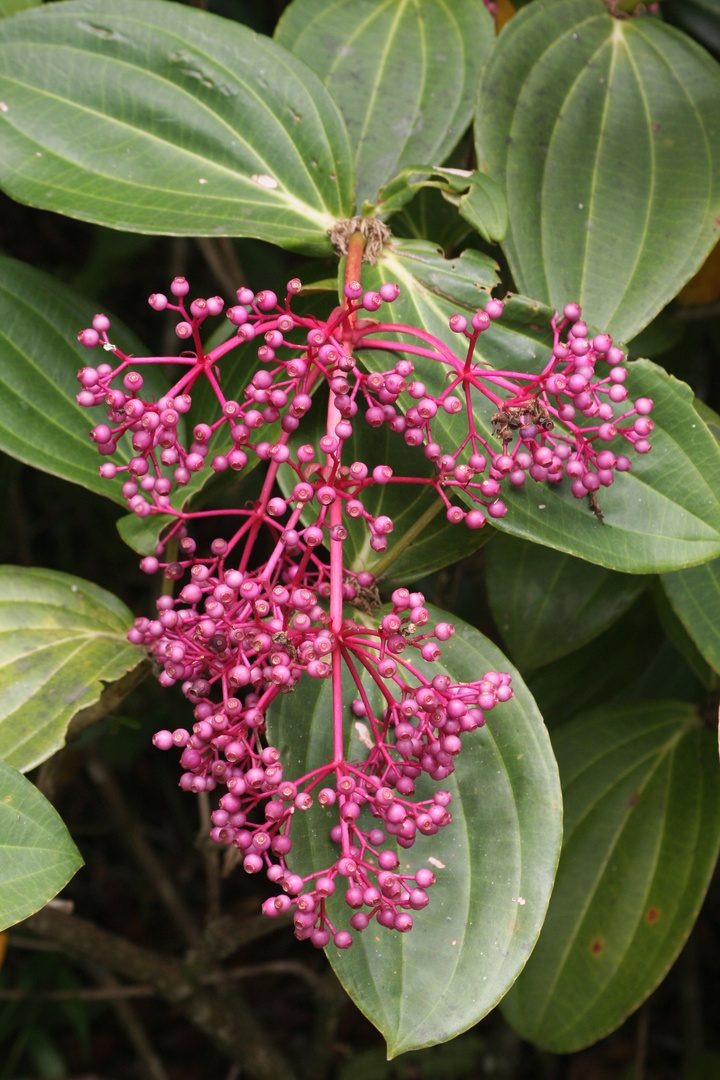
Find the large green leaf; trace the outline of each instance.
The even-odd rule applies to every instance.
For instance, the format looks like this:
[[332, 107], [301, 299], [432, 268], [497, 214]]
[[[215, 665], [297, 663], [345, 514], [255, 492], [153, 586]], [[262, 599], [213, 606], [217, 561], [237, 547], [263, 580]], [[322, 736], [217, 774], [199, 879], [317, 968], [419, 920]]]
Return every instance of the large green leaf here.
[[56, 895], [82, 865], [83, 861], [64, 824], [54, 808], [34, 786], [7, 763], [0, 761], [0, 861], [2, 868], [0, 875], [0, 931], [30, 916]]
[[509, 496], [507, 517], [495, 523], [498, 528], [616, 570], [634, 573], [661, 572], [706, 561], [720, 552], [720, 448], [693, 408], [690, 388], [647, 360], [628, 364], [630, 398], [648, 397], [654, 400], [652, 450], [645, 456], [632, 453], [632, 471], [621, 475], [599, 497], [605, 523], [600, 525], [583, 500], [574, 499], [566, 482], [559, 485], [528, 485]]
[[514, 660], [523, 668], [534, 668], [566, 656], [599, 635], [629, 608], [647, 584], [646, 579], [637, 575], [622, 575], [555, 550], [505, 535], [497, 537], [486, 553], [485, 560], [488, 599], [493, 616]]
[[624, 340], [637, 334], [695, 272], [717, 240], [720, 205], [720, 66], [701, 48], [679, 31], [653, 18], [615, 19], [601, 0], [552, 0], [524, 8], [506, 27], [481, 75], [475, 128], [479, 168], [489, 173], [505, 191], [511, 220], [504, 247], [520, 290], [561, 307], [572, 299], [581, 302], [586, 320]]
[[132, 614], [116, 596], [82, 579], [53, 570], [0, 566], [0, 757], [23, 772], [45, 760], [63, 745], [68, 724], [77, 713], [100, 699], [104, 683], [113, 683], [144, 660], [144, 651], [128, 643], [127, 633], [132, 624]]
[[420, 189], [414, 199], [394, 215], [388, 223], [393, 233], [395, 242], [402, 238], [418, 240], [432, 240], [445, 251], [457, 251], [471, 232], [471, 226], [459, 216], [456, 209], [443, 196], [439, 189], [425, 187]]
[[664, 590], [675, 612], [702, 655], [716, 672], [720, 672], [720, 557], [702, 565], [662, 575], [661, 579]]
[[40, 6], [43, 0], [0, 0], [0, 19], [29, 8]]
[[563, 786], [565, 835], [556, 883], [540, 939], [530, 961], [503, 1004], [504, 1015], [521, 1035], [541, 1047], [562, 1053], [576, 1051], [610, 1032], [649, 995], [666, 973], [687, 938], [712, 875], [720, 841], [720, 791], [715, 734], [702, 728], [694, 706], [666, 699], [624, 708], [602, 708], [561, 726], [553, 738]]
[[[634, 684], [656, 661], [665, 641], [652, 598], [646, 591], [624, 616], [592, 641], [566, 656], [527, 673], [526, 680], [546, 723], [551, 729], [575, 715], [600, 704], [614, 701]], [[658, 692], [657, 680], [649, 692], [654, 697]], [[663, 695], [668, 693], [664, 686], [658, 691]], [[669, 674], [671, 666], [666, 663], [665, 673]], [[680, 696], [676, 687], [670, 693]]]
[[[407, 853], [408, 863], [417, 867], [430, 857], [446, 865], [431, 892], [430, 906], [416, 917], [413, 932], [402, 935], [371, 925], [344, 954], [331, 946], [326, 952], [348, 994], [386, 1037], [390, 1056], [453, 1038], [479, 1020], [503, 996], [528, 958], [542, 923], [554, 875], [561, 832], [561, 803], [556, 771], [547, 734], [530, 694], [505, 657], [482, 634], [455, 618], [456, 635], [443, 648], [443, 661], [432, 665], [432, 674], [447, 670], [456, 681], [472, 681], [487, 669], [511, 671], [515, 697], [488, 716], [487, 726], [467, 738], [453, 775], [442, 784], [453, 793], [453, 824]], [[270, 739], [280, 748], [290, 776], [299, 776], [332, 756], [331, 685], [326, 682], [308, 680], [283, 699], [278, 713], [270, 716]], [[293, 866], [318, 869], [333, 863], [338, 856], [329, 841], [330, 812], [315, 807], [306, 814], [296, 814], [293, 824]], [[350, 750], [351, 715], [348, 708], [347, 752], [363, 751], [356, 738]], [[347, 707], [356, 693], [346, 684], [344, 702]], [[432, 621], [447, 617], [437, 609], [430, 609]], [[347, 924], [347, 909], [337, 915], [339, 925]]]
[[379, 188], [407, 165], [419, 161], [439, 166], [459, 140], [471, 120], [474, 97], [480, 67], [494, 40], [494, 25], [485, 7], [474, 0], [303, 0], [294, 0], [282, 15], [274, 39], [305, 61], [321, 78], [343, 112], [355, 150], [358, 208], [366, 200], [374, 202]]
[[[611, 569], [633, 573], [661, 572], [706, 561], [720, 553], [720, 448], [694, 410], [690, 388], [647, 360], [628, 364], [630, 401], [644, 396], [654, 400], [652, 450], [647, 456], [632, 454], [632, 472], [620, 475], [599, 497], [605, 523], [601, 524], [588, 507], [587, 500], [575, 500], [566, 481], [559, 485], [530, 483], [507, 493], [508, 514], [494, 523], [499, 530], [545, 545]], [[447, 321], [452, 312], [477, 309], [479, 292], [461, 271], [464, 260], [477, 253], [466, 251], [458, 261], [431, 255], [431, 245], [416, 241], [395, 242], [363, 279], [376, 289], [383, 281], [396, 281], [403, 287], [397, 301], [382, 308], [381, 319], [424, 328], [460, 353], [463, 339], [450, 332]], [[541, 370], [551, 356], [550, 309], [523, 297], [510, 297], [501, 316], [480, 338], [475, 353], [496, 369], [524, 372]], [[452, 417], [441, 411], [433, 422], [433, 433], [445, 451], [454, 451], [468, 431], [462, 412]], [[444, 390], [446, 367], [415, 356], [415, 368], [431, 394]], [[476, 426], [492, 444], [490, 419], [496, 407], [477, 392], [474, 407]], [[369, 369], [386, 370], [389, 354], [370, 348], [358, 354]]]
[[126, 0], [121, 6], [106, 0], [71, 0], [23, 13], [0, 23], [0, 185], [18, 200], [116, 228], [149, 233], [255, 236], [292, 249], [329, 252], [328, 230], [336, 218], [349, 215], [352, 205], [353, 171], [349, 139], [338, 108], [315, 75], [285, 49], [233, 21], [163, 0]]
[[[122, 503], [121, 480], [109, 481], [101, 478], [97, 471], [103, 459], [88, 436], [91, 429], [107, 416], [107, 409], [86, 409], [75, 403], [80, 386], [76, 377], [78, 368], [102, 362], [106, 354], [83, 347], [77, 340], [78, 332], [91, 324], [95, 306], [47, 275], [14, 259], [0, 257], [0, 449], [25, 463], [93, 490]], [[128, 354], [141, 355], [147, 351], [133, 335], [113, 318], [110, 339]], [[134, 455], [128, 440], [122, 440], [112, 460], [124, 464]], [[150, 392], [161, 385], [157, 377], [149, 372], [145, 381]]]

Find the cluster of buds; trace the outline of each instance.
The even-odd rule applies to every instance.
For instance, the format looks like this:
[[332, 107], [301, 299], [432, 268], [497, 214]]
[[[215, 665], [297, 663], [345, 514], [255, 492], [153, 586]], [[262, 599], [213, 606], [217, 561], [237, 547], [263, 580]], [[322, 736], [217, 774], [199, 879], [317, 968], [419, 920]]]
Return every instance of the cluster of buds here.
[[[641, 399], [627, 410], [623, 355], [604, 334], [589, 339], [576, 304], [553, 321], [553, 356], [539, 376], [495, 371], [474, 358], [479, 337], [503, 311], [502, 301], [491, 299], [470, 319], [453, 315], [449, 328], [466, 341], [463, 358], [420, 329], [368, 317], [400, 294], [394, 283], [368, 293], [353, 279], [345, 284], [345, 301], [325, 321], [292, 313], [291, 302], [302, 286], [293, 278], [282, 304], [274, 293], [241, 289], [226, 315], [234, 329], [228, 341], [205, 353], [198, 330], [206, 318], [224, 311], [221, 297], [186, 302], [188, 282], [176, 277], [169, 292], [150, 296], [151, 308], [178, 312], [176, 334], [194, 348], [176, 357], [127, 357], [108, 339], [108, 317], [99, 314], [78, 339], [88, 348], [99, 346], [115, 360], [80, 369], [80, 405], [106, 405], [108, 418], [90, 433], [101, 455], [111, 459], [126, 434], [135, 452], [126, 465], [108, 459], [99, 466], [103, 478], [121, 477], [128, 508], [140, 517], [163, 514], [172, 520], [154, 555], [142, 559], [143, 571], [163, 573], [171, 590], [157, 600], [157, 619], [138, 618], [128, 638], [154, 655], [163, 686], [179, 685], [194, 709], [194, 728], [156, 732], [155, 746], [181, 749], [181, 788], [199, 793], [225, 789], [213, 814], [212, 840], [239, 849], [247, 872], [264, 874], [283, 891], [262, 906], [271, 917], [293, 910], [297, 936], [317, 945], [351, 946], [351, 931], [332, 924], [326, 902], [343, 878], [352, 929], [362, 931], [370, 921], [404, 932], [412, 928], [413, 912], [425, 907], [435, 871], [398, 872], [399, 858], [388, 842], [405, 849], [451, 822], [450, 794], [440, 789], [432, 799], [414, 800], [417, 779], [424, 774], [437, 783], [450, 776], [464, 736], [484, 726], [487, 712], [513, 697], [508, 674], [490, 671], [473, 682], [457, 682], [439, 666], [442, 644], [454, 634], [450, 622], [432, 622], [422, 593], [396, 589], [388, 612], [375, 619], [379, 591], [371, 571], [346, 568], [343, 550], [351, 521], [365, 522], [373, 551], [385, 552], [394, 521], [365, 508], [362, 494], [375, 485], [407, 482], [429, 484], [445, 505], [448, 520], [475, 528], [507, 512], [500, 485], [571, 478], [575, 495], [589, 494], [629, 466], [628, 459], [602, 448], [616, 436], [646, 453], [651, 403]], [[332, 756], [302, 777], [286, 777], [278, 749], [267, 742], [265, 717], [274, 700], [307, 678], [332, 682]], [[261, 495], [251, 508], [193, 511], [175, 506], [171, 496], [201, 470], [243, 472], [252, 454], [267, 464]], [[395, 477], [391, 466], [344, 460], [343, 451], [361, 409], [372, 428], [386, 424], [428, 460], [425, 477]], [[333, 864], [302, 877], [292, 868], [291, 820], [316, 802], [338, 812], [330, 839], [339, 847]], [[258, 365], [240, 401], [226, 399], [221, 388], [224, 357], [239, 345], [259, 339]], [[297, 431], [322, 381], [330, 391], [325, 432], [315, 444], [299, 442]], [[143, 395], [143, 365], [180, 365], [184, 372], [158, 401]], [[229, 520], [228, 536], [215, 537], [207, 554], [199, 553], [188, 528], [196, 518]], [[193, 418], [192, 442], [183, 437], [195, 387], [206, 380], [218, 401], [214, 416]], [[367, 372], [357, 365], [363, 347], [389, 354], [388, 370]], [[345, 747], [353, 729], [364, 752], [351, 761]], [[350, 709], [344, 704], [343, 683], [350, 681], [357, 694]], [[600, 358], [611, 367], [605, 379], [594, 374]], [[417, 375], [416, 364], [428, 382], [443, 388], [434, 394]], [[281, 468], [288, 476], [281, 495], [276, 482]], [[364, 613], [349, 619], [347, 604]], [[482, 430], [482, 404], [491, 415]]]
[[[434, 488], [445, 504], [448, 521], [477, 528], [508, 513], [501, 486], [522, 487], [528, 479], [558, 483], [568, 476], [574, 497], [592, 496], [632, 466], [630, 458], [607, 445], [619, 438], [637, 454], [650, 451], [652, 400], [643, 397], [629, 404], [623, 353], [606, 333], [589, 338], [578, 304], [569, 304], [552, 322], [554, 339], [551, 359], [538, 375], [491, 370], [475, 355], [478, 338], [503, 311], [502, 301], [491, 298], [470, 320], [458, 313], [450, 319], [450, 330], [467, 341], [463, 358], [426, 332], [406, 325], [355, 318], [358, 311], [373, 312], [399, 295], [394, 283], [365, 294], [357, 281], [345, 285], [346, 302], [327, 322], [291, 314], [288, 300], [302, 288], [297, 278], [290, 282], [284, 309], [273, 292], [238, 291], [239, 304], [226, 313], [239, 332], [205, 356], [198, 331], [207, 315], [221, 313], [221, 297], [193, 301], [188, 312], [183, 304], [188, 282], [176, 278], [170, 289], [180, 302], [172, 305], [164, 295], [154, 294], [149, 301], [156, 310], [173, 309], [182, 316], [175, 329], [182, 340], [193, 339], [195, 351], [179, 358], [127, 358], [107, 340], [108, 318], [99, 314], [78, 339], [88, 347], [101, 343], [121, 361], [80, 369], [79, 405], [108, 405], [108, 423], [98, 424], [90, 434], [102, 455], [113, 455], [122, 436], [129, 432], [135, 454], [126, 465], [105, 462], [99, 470], [107, 478], [126, 473], [122, 489], [130, 510], [142, 517], [155, 513], [174, 513], [180, 523], [189, 517], [171, 508], [171, 493], [209, 465], [214, 472], [245, 469], [250, 454], [294, 470], [296, 482], [291, 498], [268, 500], [267, 523], [279, 530], [278, 520], [289, 514], [284, 529], [292, 540], [301, 511], [310, 503], [319, 504], [318, 522], [299, 533], [311, 546], [320, 544], [330, 505], [340, 497], [344, 515], [368, 522], [373, 550], [384, 551], [394, 523], [388, 516], [373, 517], [362, 504], [362, 491], [373, 484], [420, 482]], [[342, 463], [342, 451], [361, 405], [365, 406], [364, 420], [374, 428], [387, 424], [434, 464], [434, 474], [423, 478], [396, 477], [388, 464], [369, 469], [363, 462]], [[243, 402], [225, 399], [220, 388], [218, 364], [230, 350], [263, 334], [258, 359], [263, 364], [245, 390]], [[288, 442], [312, 404], [311, 392], [322, 377], [331, 389], [332, 423], [316, 447], [304, 443], [293, 452]], [[193, 425], [191, 446], [182, 446], [178, 422], [192, 407], [191, 389], [202, 376], [211, 382], [220, 406], [220, 416]], [[143, 399], [141, 364], [182, 363], [189, 369], [158, 402]], [[389, 351], [391, 364], [386, 371], [360, 371], [354, 354], [364, 348]], [[434, 395], [416, 375], [415, 362], [445, 369], [443, 389]], [[454, 416], [462, 420], [453, 446], [436, 429]], [[492, 403], [491, 431], [483, 431], [481, 402]], [[415, 337], [417, 344], [378, 337], [389, 333]], [[295, 329], [305, 334], [299, 344], [287, 336]], [[610, 369], [605, 373], [595, 371], [601, 361]], [[111, 385], [122, 374], [123, 389]], [[209, 452], [224, 439], [220, 453]]]

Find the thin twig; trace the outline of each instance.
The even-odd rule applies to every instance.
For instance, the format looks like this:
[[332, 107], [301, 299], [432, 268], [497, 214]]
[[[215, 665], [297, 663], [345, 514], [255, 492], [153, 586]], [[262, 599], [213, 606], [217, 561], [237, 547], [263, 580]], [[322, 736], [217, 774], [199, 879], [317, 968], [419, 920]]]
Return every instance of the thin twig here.
[[225, 915], [218, 919], [207, 924], [204, 932], [201, 950], [203, 957], [210, 958], [214, 963], [229, 957], [243, 947], [281, 929], [292, 926], [292, 918], [290, 914], [271, 919], [263, 915], [249, 917], [234, 913]]
[[8, 946], [36, 951], [43, 951], [54, 952], [61, 951], [61, 946], [54, 942], [41, 940], [12, 932], [8, 932]]
[[[157, 996], [159, 992], [156, 986], [145, 984], [124, 986], [115, 982], [99, 988], [79, 988], [31, 992], [0, 988], [0, 1001], [62, 1001], [67, 1000], [90, 1001], [111, 1001], [117, 999], [131, 999]], [[295, 961], [271, 961], [263, 964], [249, 965], [215, 971], [199, 978], [200, 985], [212, 986], [225, 982], [269, 975], [284, 974], [294, 975], [316, 989], [322, 985], [322, 978], [304, 965]], [[51, 946], [55, 951], [58, 946]]]
[[117, 999], [139, 998], [157, 996], [158, 990], [152, 986], [126, 986], [116, 985], [114, 989], [106, 988], [80, 988], [39, 992], [27, 992], [19, 990], [0, 988], [0, 1001], [64, 1001], [68, 1000], [87, 1001], [106, 1001]]
[[121, 790], [110, 771], [95, 752], [88, 760], [88, 772], [103, 794], [116, 824], [119, 836], [128, 846], [137, 863], [144, 871], [180, 934], [190, 946], [197, 946], [201, 940], [200, 932], [189, 910], [185, 904], [165, 868], [147, 841], [125, 801]]
[[315, 988], [321, 986], [322, 980], [320, 976], [300, 962], [294, 961], [270, 961], [262, 964], [240, 966], [220, 971], [210, 974], [201, 979], [202, 984], [214, 984], [235, 979], [243, 979], [266, 975], [281, 974], [295, 975]]
[[[120, 1024], [136, 1052], [142, 1071], [148, 1080], [168, 1080], [168, 1076], [160, 1059], [155, 1052], [144, 1028], [129, 1001], [117, 995], [109, 999]], [[110, 991], [122, 989], [112, 975], [95, 964], [87, 965], [104, 990]]]
[[85, 919], [61, 913], [46, 907], [23, 922], [22, 929], [58, 943], [74, 955], [100, 962], [116, 974], [139, 984], [152, 983], [165, 999], [173, 1004], [242, 1068], [242, 1074], [254, 1080], [295, 1080], [295, 1073], [288, 1061], [276, 1048], [237, 989], [227, 985], [218, 990], [211, 986], [202, 986], [186, 963], [139, 946], [125, 938], [104, 930]]

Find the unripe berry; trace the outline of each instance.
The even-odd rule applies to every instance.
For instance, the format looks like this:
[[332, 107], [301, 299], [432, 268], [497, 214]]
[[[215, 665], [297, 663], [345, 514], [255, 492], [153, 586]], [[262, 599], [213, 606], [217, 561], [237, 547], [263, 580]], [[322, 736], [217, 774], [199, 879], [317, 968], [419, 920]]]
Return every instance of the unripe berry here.
[[174, 278], [173, 282], [171, 283], [170, 290], [175, 297], [184, 297], [189, 291], [189, 285], [184, 277], [179, 276]]
[[383, 299], [379, 292], [369, 291], [363, 294], [362, 305], [365, 310], [372, 312], [376, 311], [382, 305]]
[[79, 342], [86, 347], [90, 348], [96, 346], [98, 343], [100, 338], [98, 333], [94, 328], [89, 328], [81, 331], [77, 336]]

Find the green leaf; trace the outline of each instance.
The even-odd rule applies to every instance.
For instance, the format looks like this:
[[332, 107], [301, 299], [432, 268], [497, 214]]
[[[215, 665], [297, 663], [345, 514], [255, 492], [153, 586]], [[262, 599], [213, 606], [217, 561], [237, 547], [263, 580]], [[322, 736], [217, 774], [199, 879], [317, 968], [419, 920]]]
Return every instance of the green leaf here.
[[716, 737], [702, 728], [694, 706], [674, 701], [647, 701], [635, 707], [599, 709], [561, 726], [552, 738], [563, 785], [565, 833], [558, 874], [545, 923], [533, 956], [501, 1007], [507, 1019], [520, 1034], [542, 1048], [562, 1053], [577, 1051], [611, 1032], [647, 997], [664, 976], [681, 949], [694, 922], [714, 868], [720, 840], [720, 800]]
[[[13, 259], [0, 256], [0, 450], [26, 463], [122, 503], [121, 480], [109, 481], [101, 478], [97, 472], [102, 460], [88, 435], [92, 427], [107, 416], [107, 409], [88, 409], [77, 405], [75, 398], [80, 387], [76, 377], [79, 368], [99, 362], [107, 354], [81, 346], [76, 339], [79, 331], [91, 324], [94, 306], [46, 274]], [[147, 351], [123, 325], [112, 319], [112, 339], [123, 351], [137, 355]], [[113, 459], [118, 464], [127, 462], [133, 454], [129, 441], [122, 440]], [[151, 373], [145, 381], [150, 392], [159, 383]]]
[[58, 571], [5, 566], [0, 568], [0, 756], [19, 771], [26, 771], [45, 760], [64, 744], [65, 731], [75, 714], [100, 699], [104, 683], [114, 683], [144, 660], [144, 652], [127, 641], [127, 633], [133, 622], [132, 613], [117, 597], [82, 579]]
[[84, 863], [61, 819], [53, 807], [34, 786], [7, 763], [0, 761], [0, 859], [3, 868], [0, 877], [0, 931], [30, 916], [42, 907], [60, 891]]
[[581, 303], [586, 320], [623, 340], [638, 333], [698, 269], [717, 240], [720, 205], [720, 66], [701, 48], [679, 31], [653, 18], [614, 19], [601, 0], [552, 0], [524, 8], [505, 28], [483, 72], [477, 97], [476, 142], [479, 167], [499, 183], [507, 198], [510, 224], [504, 247], [519, 290], [561, 308], [572, 299]]
[[[690, 388], [647, 360], [628, 364], [630, 401], [644, 396], [654, 400], [652, 450], [647, 456], [633, 454], [631, 472], [619, 475], [611, 486], [597, 496], [604, 516], [604, 525], [594, 516], [585, 499], [575, 500], [566, 481], [558, 485], [529, 483], [507, 493], [508, 515], [493, 522], [497, 529], [625, 573], [661, 572], [706, 561], [720, 554], [720, 448], [694, 410]], [[466, 312], [478, 308], [478, 290], [457, 271], [473, 252], [465, 252], [459, 260], [434, 259], [440, 273], [433, 275], [429, 246], [417, 241], [396, 242], [363, 277], [369, 288], [376, 288], [385, 281], [397, 281], [402, 287], [399, 298], [388, 307], [392, 321], [425, 329], [462, 354], [462, 339], [450, 331], [446, 321], [453, 311]], [[551, 354], [550, 309], [522, 297], [510, 297], [502, 314], [479, 339], [475, 352], [494, 368], [520, 372], [541, 371]], [[451, 418], [441, 411], [433, 422], [433, 431], [444, 450], [455, 451], [468, 431], [462, 412]], [[445, 388], [445, 367], [417, 356], [412, 362], [429, 392], [437, 395]], [[496, 406], [478, 393], [474, 410], [476, 427], [492, 445], [491, 419]], [[372, 370], [385, 370], [389, 353], [371, 348], [359, 352], [362, 362]], [[426, 283], [414, 284], [415, 253]], [[443, 266], [456, 269], [457, 281]]]
[[683, 657], [689, 667], [708, 693], [717, 691], [720, 686], [718, 675], [699, 650], [675, 611], [668, 597], [660, 585], [661, 578], [656, 580], [654, 595], [659, 621], [669, 640]]
[[[451, 168], [432, 168], [410, 165], [379, 190], [376, 209], [380, 215], [394, 214], [414, 198], [419, 191], [430, 188], [438, 188], [445, 199], [459, 210], [461, 216], [488, 241], [503, 240], [507, 229], [507, 206], [503, 193], [495, 182], [483, 173]], [[374, 208], [367, 203], [362, 206], [364, 214]]]
[[353, 169], [348, 135], [338, 108], [313, 72], [283, 48], [231, 20], [159, 0], [126, 0], [121, 6], [106, 0], [70, 0], [61, 4], [50, 4], [0, 23], [0, 99], [4, 104], [0, 134], [0, 185], [16, 199], [75, 217], [125, 230], [161, 234], [254, 236], [288, 248], [323, 254], [331, 250], [326, 232], [337, 218], [348, 216], [352, 207]]
[[698, 398], [696, 398], [693, 403], [694, 409], [705, 422], [709, 430], [716, 440], [720, 443], [720, 415]]
[[586, 500], [575, 500], [565, 482], [559, 485], [529, 485], [511, 494], [507, 516], [495, 524], [498, 528], [616, 570], [633, 573], [661, 572], [706, 561], [716, 555], [720, 538], [720, 448], [693, 410], [691, 389], [651, 362], [642, 360], [627, 364], [630, 401], [644, 396], [654, 400], [652, 450], [646, 456], [632, 454], [632, 471], [618, 476], [612, 486], [599, 492], [598, 499], [605, 519], [602, 525], [587, 508]]
[[656, 318], [627, 345], [627, 359], [633, 359], [644, 358], [653, 359], [664, 354], [679, 344], [685, 335], [686, 325], [665, 309]]
[[0, 18], [4, 18], [26, 9], [40, 6], [43, 0], [0, 0]]
[[[656, 660], [665, 640], [658, 621], [656, 607], [646, 591], [624, 616], [591, 642], [562, 658], [526, 674], [527, 684], [546, 722], [551, 729], [575, 715], [601, 703], [614, 701], [638, 680]], [[658, 693], [657, 678], [649, 691], [650, 697]], [[674, 661], [666, 662], [664, 670], [672, 669]], [[674, 660], [681, 660], [673, 650]]]
[[460, 214], [488, 242], [504, 240], [508, 225], [508, 209], [506, 200], [500, 187], [486, 174], [477, 171], [472, 174], [469, 191], [464, 195], [453, 197], [446, 194], [445, 198], [457, 206]]
[[403, 238], [418, 240], [431, 240], [446, 252], [458, 250], [472, 231], [470, 226], [444, 198], [438, 189], [430, 188], [422, 188], [409, 204], [393, 215], [388, 223], [393, 233], [394, 243]]
[[[412, 933], [402, 935], [371, 924], [346, 953], [330, 947], [327, 955], [347, 992], [387, 1039], [389, 1056], [450, 1039], [475, 1023], [499, 1001], [527, 960], [541, 926], [553, 880], [561, 832], [560, 794], [549, 741], [541, 718], [520, 677], [489, 641], [467, 624], [453, 618], [456, 631], [437, 664], [420, 666], [434, 675], [446, 670], [455, 681], [471, 681], [487, 669], [511, 671], [515, 697], [488, 716], [487, 725], [466, 739], [453, 775], [442, 783], [453, 795], [453, 823], [427, 841], [419, 840], [407, 861], [416, 867], [430, 857], [446, 865], [430, 894], [430, 906], [416, 917]], [[270, 737], [288, 763], [286, 774], [298, 777], [332, 755], [331, 690], [329, 682], [308, 680], [285, 698], [270, 719]], [[294, 818], [292, 866], [319, 869], [335, 862], [337, 855], [327, 837], [333, 819], [328, 811], [317, 807]], [[346, 681], [344, 703], [350, 721], [349, 703], [357, 694]], [[356, 738], [350, 747], [351, 723], [347, 725], [348, 753], [363, 751]], [[341, 898], [337, 903], [339, 926], [347, 923]], [[431, 621], [445, 618], [444, 613], [430, 607]], [[431, 794], [435, 785], [428, 784], [421, 797]]]
[[460, 139], [471, 120], [476, 85], [481, 65], [494, 40], [494, 24], [483, 4], [470, 0], [369, 0], [359, 5], [355, 0], [294, 0], [282, 15], [274, 39], [305, 61], [319, 76], [342, 110], [355, 151], [358, 208], [366, 200], [374, 202], [380, 187], [398, 173], [404, 165], [420, 160], [440, 165]]
[[628, 610], [648, 583], [646, 578], [635, 575], [622, 575], [555, 550], [505, 535], [497, 537], [485, 554], [487, 593], [492, 614], [514, 660], [523, 668], [535, 668], [565, 656], [598, 636]]
[[704, 658], [716, 672], [720, 672], [720, 557], [702, 565], [662, 575], [661, 582], [668, 599], [680, 621]]

